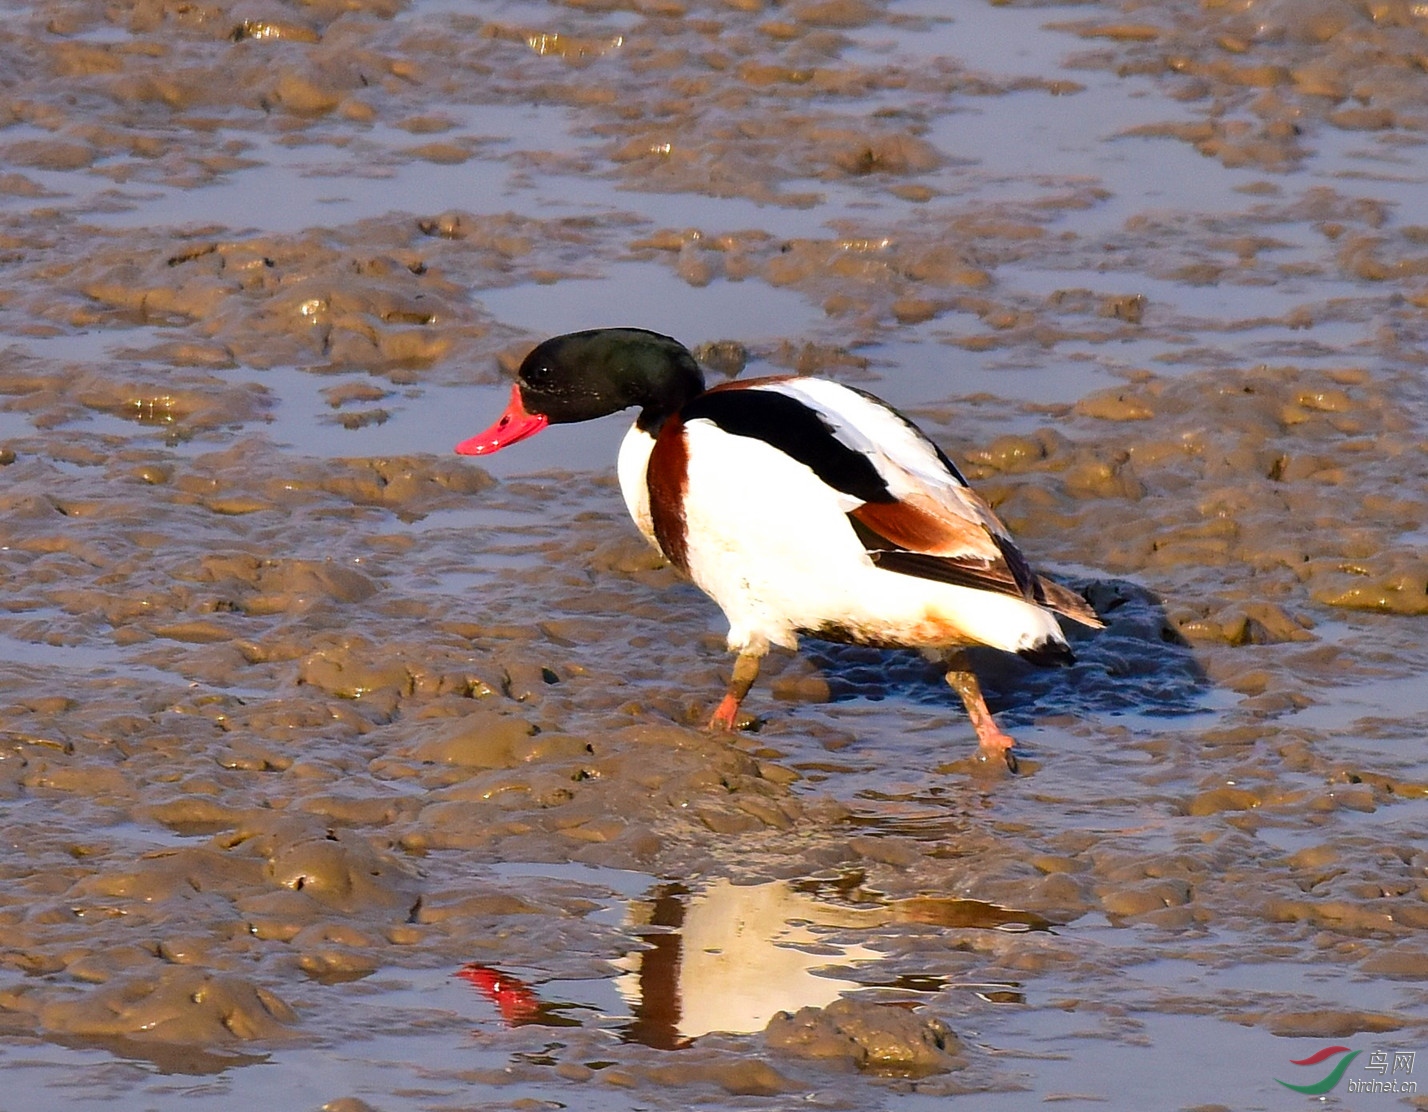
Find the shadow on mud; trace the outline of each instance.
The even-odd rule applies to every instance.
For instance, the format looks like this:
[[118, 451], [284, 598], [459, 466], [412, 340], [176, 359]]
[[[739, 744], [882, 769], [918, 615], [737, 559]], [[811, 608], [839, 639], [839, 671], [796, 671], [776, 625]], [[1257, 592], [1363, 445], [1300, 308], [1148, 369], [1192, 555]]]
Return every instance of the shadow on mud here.
[[[992, 710], [1013, 724], [1045, 713], [1100, 714], [1129, 713], [1165, 717], [1202, 712], [1210, 682], [1191, 649], [1166, 616], [1161, 599], [1146, 589], [1127, 580], [1066, 580], [1066, 584], [1086, 596], [1107, 626], [1094, 632], [1069, 622], [1063, 624], [1077, 659], [1067, 668], [1040, 668], [997, 650], [973, 650], [969, 653]], [[944, 681], [940, 665], [911, 650], [881, 650], [807, 639], [802, 650], [822, 670], [834, 700], [903, 698], [921, 704], [955, 705], [957, 700]]]

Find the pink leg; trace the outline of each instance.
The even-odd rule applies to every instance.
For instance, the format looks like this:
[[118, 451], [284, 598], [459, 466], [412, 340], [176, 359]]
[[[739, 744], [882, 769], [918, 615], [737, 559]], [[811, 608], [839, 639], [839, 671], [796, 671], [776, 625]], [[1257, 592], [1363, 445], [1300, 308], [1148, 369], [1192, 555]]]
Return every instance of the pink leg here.
[[1000, 730], [986, 704], [977, 678], [966, 666], [965, 657], [960, 653], [948, 654], [945, 662], [948, 666], [946, 680], [962, 700], [979, 739], [979, 755], [983, 760], [1004, 762], [1011, 771], [1016, 772], [1018, 765], [1012, 750], [1014, 739]]
[[762, 653], [745, 650], [737, 656], [730, 681], [725, 695], [715, 710], [709, 724], [710, 729], [734, 730], [740, 705], [755, 681], [760, 669]]

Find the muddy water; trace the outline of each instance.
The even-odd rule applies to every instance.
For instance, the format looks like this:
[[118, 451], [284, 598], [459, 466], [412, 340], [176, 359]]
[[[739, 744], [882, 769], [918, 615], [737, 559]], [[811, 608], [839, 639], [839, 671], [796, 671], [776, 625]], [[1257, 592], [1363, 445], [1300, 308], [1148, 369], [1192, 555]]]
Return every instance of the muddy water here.
[[[1428, 686], [1428, 387], [1428, 171], [1424, 17], [1412, 4], [1336, 2], [1051, 6], [867, 2], [133, 4], [70, 2], [0, 6], [0, 646], [0, 1055], [9, 1107], [430, 1109], [480, 1107], [933, 1109], [964, 1093], [989, 1109], [1071, 1099], [1104, 1107], [1290, 1107], [1331, 1068], [1292, 1065], [1328, 1044], [1360, 1051], [1328, 1104], [1400, 1103], [1428, 1029]], [[876, 390], [910, 411], [960, 459], [1039, 563], [1087, 592], [1110, 626], [1055, 675], [983, 660], [992, 703], [1026, 754], [1015, 780], [973, 767], [971, 727], [920, 658], [817, 645], [773, 660], [751, 699], [760, 727], [729, 742], [699, 730], [727, 669], [717, 613], [637, 541], [612, 480], [622, 417], [558, 431], [477, 467], [448, 453], [497, 409], [512, 362], [543, 334], [618, 322], [672, 331], [724, 369], [813, 371]], [[1388, 1078], [1400, 1096], [1351, 1091]]]

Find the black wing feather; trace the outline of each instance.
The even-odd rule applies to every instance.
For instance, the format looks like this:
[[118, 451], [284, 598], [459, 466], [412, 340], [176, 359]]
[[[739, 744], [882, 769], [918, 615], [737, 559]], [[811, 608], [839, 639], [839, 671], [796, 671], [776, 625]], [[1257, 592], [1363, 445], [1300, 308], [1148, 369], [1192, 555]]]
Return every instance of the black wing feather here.
[[839, 440], [822, 416], [799, 399], [777, 391], [754, 389], [716, 389], [699, 396], [683, 406], [679, 414], [685, 422], [706, 418], [728, 434], [759, 439], [808, 467], [827, 485], [863, 502], [890, 502], [895, 500], [881, 474], [867, 456]]

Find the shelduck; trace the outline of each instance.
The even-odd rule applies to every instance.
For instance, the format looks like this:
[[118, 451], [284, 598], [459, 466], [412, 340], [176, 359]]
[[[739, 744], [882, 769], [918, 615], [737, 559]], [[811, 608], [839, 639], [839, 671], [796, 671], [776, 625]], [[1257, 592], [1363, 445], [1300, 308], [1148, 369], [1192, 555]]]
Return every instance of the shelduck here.
[[1042, 665], [1065, 665], [1074, 659], [1055, 614], [1095, 629], [1102, 624], [1081, 596], [1033, 572], [1003, 524], [943, 452], [908, 419], [867, 392], [815, 377], [781, 376], [729, 381], [708, 389], [692, 353], [671, 337], [637, 328], [603, 328], [557, 336], [540, 343], [521, 364], [507, 409], [488, 430], [457, 445], [460, 455], [491, 454], [555, 424], [583, 421], [635, 406], [640, 410], [618, 453], [618, 479], [631, 516], [646, 539], [718, 604], [729, 621], [728, 648], [736, 655], [726, 693], [713, 712], [709, 727], [731, 731], [770, 645], [796, 649], [800, 635], [880, 647], [932, 650], [946, 663], [946, 680], [962, 699], [979, 741], [979, 757], [1016, 767], [1012, 738], [998, 728], [962, 650], [972, 646], [992, 646]]

